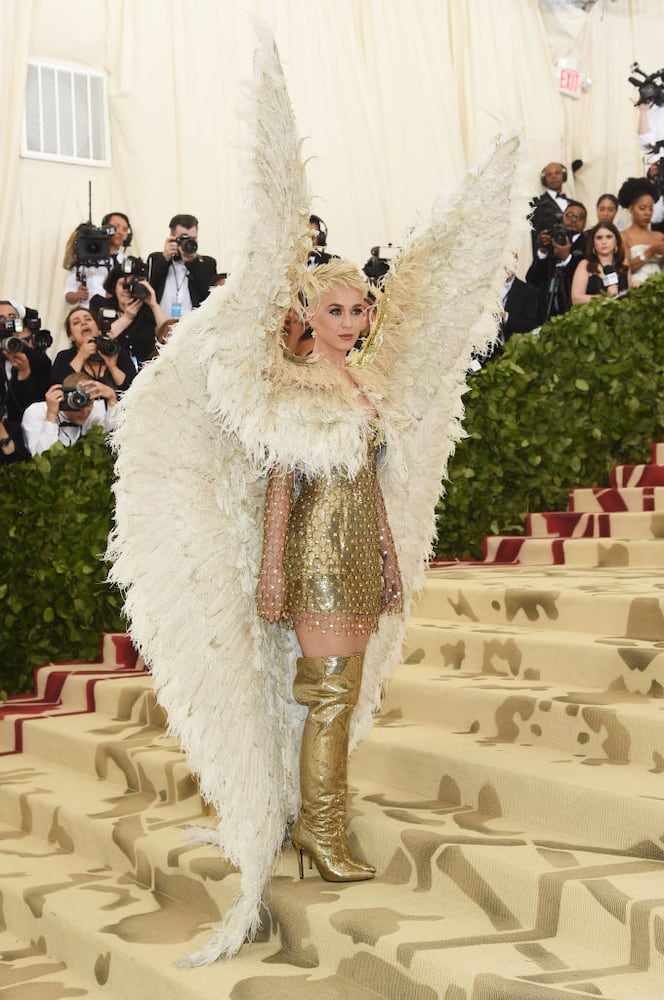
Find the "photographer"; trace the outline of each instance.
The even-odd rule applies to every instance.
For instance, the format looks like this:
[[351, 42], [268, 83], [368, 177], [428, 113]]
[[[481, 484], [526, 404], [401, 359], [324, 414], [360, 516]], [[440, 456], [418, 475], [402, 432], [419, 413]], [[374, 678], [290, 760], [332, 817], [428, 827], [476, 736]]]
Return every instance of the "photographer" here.
[[553, 161], [547, 164], [540, 172], [540, 182], [545, 189], [543, 193], [533, 198], [530, 203], [531, 211], [529, 217], [532, 233], [532, 242], [533, 258], [537, 249], [537, 234], [543, 230], [549, 230], [554, 226], [561, 223], [562, 215], [569, 201], [563, 191], [563, 186], [567, 179], [567, 168], [561, 163]]
[[109, 310], [118, 314], [110, 323], [108, 332], [111, 337], [127, 348], [140, 367], [156, 355], [156, 331], [167, 321], [151, 285], [145, 280], [146, 266], [139, 258], [127, 257], [122, 263], [113, 268], [104, 283], [105, 296], [95, 296], [91, 302], [91, 309], [99, 318], [101, 310]]
[[7, 300], [0, 301], [0, 352], [2, 356], [0, 372], [0, 416], [4, 422], [0, 432], [0, 442], [9, 440], [3, 449], [0, 445], [0, 463], [5, 464], [11, 455], [11, 462], [27, 456], [23, 453], [20, 423], [24, 412], [30, 404], [43, 399], [49, 384], [51, 363], [44, 350], [53, 342], [49, 332], [41, 329], [40, 321], [33, 310], [28, 311], [32, 317], [24, 322], [20, 319], [17, 307]]
[[217, 274], [217, 264], [214, 258], [201, 256], [198, 252], [198, 221], [195, 216], [187, 214], [174, 215], [169, 224], [170, 231], [162, 251], [149, 254], [147, 262], [147, 279], [153, 290], [166, 318], [180, 318], [199, 306], [208, 296]]
[[71, 348], [60, 351], [54, 360], [51, 375], [51, 384], [63, 384], [68, 375], [84, 373], [89, 379], [103, 383], [119, 393], [128, 388], [136, 374], [136, 370], [128, 353], [114, 339], [102, 335], [97, 322], [89, 310], [79, 307], [72, 310], [68, 315], [65, 322], [65, 329], [72, 344]]
[[82, 305], [87, 308], [95, 295], [103, 295], [103, 284], [112, 267], [123, 260], [126, 248], [132, 243], [133, 235], [128, 216], [121, 212], [113, 212], [104, 216], [100, 229], [88, 224], [79, 225], [72, 234], [68, 242], [63, 262], [63, 266], [70, 271], [65, 287], [64, 296], [65, 302], [71, 306]]
[[32, 456], [46, 451], [58, 441], [66, 447], [73, 445], [94, 426], [101, 426], [107, 431], [112, 427], [113, 409], [117, 403], [117, 396], [111, 387], [102, 383], [88, 379], [83, 374], [66, 376], [63, 385], [52, 385], [47, 391], [44, 401], [32, 404], [25, 412], [22, 423], [22, 429], [26, 447]]
[[628, 82], [637, 88], [639, 93], [639, 98], [635, 105], [639, 108], [639, 113], [637, 129], [637, 141], [642, 150], [646, 153], [657, 154], [664, 149], [664, 68], [658, 70], [651, 74], [646, 74], [635, 61], [630, 68], [631, 74], [628, 78]]
[[538, 290], [538, 323], [542, 324], [551, 317], [565, 313], [571, 308], [571, 285], [574, 273], [585, 252], [585, 241], [583, 236], [587, 215], [585, 206], [577, 201], [569, 201], [563, 213], [561, 224], [544, 229], [537, 233], [537, 248], [533, 262], [526, 275], [526, 281]]

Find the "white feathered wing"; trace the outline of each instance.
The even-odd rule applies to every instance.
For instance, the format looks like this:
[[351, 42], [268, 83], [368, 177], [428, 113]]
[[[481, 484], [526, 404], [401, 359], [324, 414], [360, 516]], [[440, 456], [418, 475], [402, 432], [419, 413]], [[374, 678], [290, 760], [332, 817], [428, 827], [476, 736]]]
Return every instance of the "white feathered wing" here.
[[[235, 953], [258, 926], [263, 893], [280, 852], [288, 820], [299, 808], [297, 748], [304, 710], [291, 698], [292, 670], [296, 645], [294, 635], [257, 619], [254, 595], [260, 559], [265, 482], [249, 448], [240, 440], [244, 421], [249, 421], [256, 391], [265, 414], [264, 365], [279, 341], [274, 332], [281, 322], [307, 248], [308, 196], [292, 112], [274, 42], [262, 32], [246, 108], [253, 143], [247, 162], [247, 195], [243, 209], [246, 236], [226, 287], [214, 291], [200, 309], [179, 323], [169, 344], [155, 361], [144, 369], [122, 401], [113, 440], [117, 451], [115, 528], [109, 545], [113, 579], [125, 592], [131, 635], [152, 669], [157, 697], [167, 712], [169, 731], [179, 740], [205, 799], [213, 805], [220, 819], [217, 831], [200, 832], [200, 840], [213, 840], [242, 874], [239, 898], [202, 950], [182, 961], [200, 965]], [[209, 388], [212, 368], [225, 370], [231, 390], [220, 403], [223, 387]]]

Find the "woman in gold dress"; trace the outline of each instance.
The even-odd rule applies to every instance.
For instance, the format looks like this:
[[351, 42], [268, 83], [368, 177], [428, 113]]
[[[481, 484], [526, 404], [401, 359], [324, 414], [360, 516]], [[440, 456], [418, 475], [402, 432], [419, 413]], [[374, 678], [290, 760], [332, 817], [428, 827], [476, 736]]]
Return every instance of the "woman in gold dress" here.
[[[436, 526], [434, 510], [449, 454], [460, 434], [469, 358], [495, 336], [494, 304], [504, 283], [502, 263], [511, 258], [510, 217], [520, 226], [526, 202], [511, 197], [519, 138], [502, 136], [456, 189], [441, 196], [395, 260], [361, 354], [346, 355], [366, 326], [366, 287], [358, 270], [337, 259], [306, 272], [311, 204], [293, 114], [274, 41], [262, 32], [246, 109], [251, 141], [245, 163], [244, 233], [229, 280], [177, 326], [165, 349], [140, 373], [121, 405], [114, 437], [117, 459], [115, 528], [109, 546], [113, 579], [123, 588], [132, 637], [152, 669], [153, 686], [210, 810], [210, 819], [188, 834], [195, 843], [213, 845], [237, 871], [237, 897], [207, 941], [181, 961], [195, 966], [233, 955], [262, 923], [264, 894], [280, 857], [288, 829], [301, 860], [306, 853], [327, 880], [371, 879], [372, 867], [351, 854], [345, 831], [346, 756], [370, 730], [385, 681], [399, 660], [407, 610], [421, 585]], [[315, 336], [312, 356], [289, 360], [283, 349], [284, 314], [301, 295]], [[502, 207], [487, 233], [482, 208], [489, 197]], [[167, 482], [168, 503], [154, 503]]]
[[364, 654], [369, 637], [377, 628], [380, 614], [402, 611], [401, 581], [394, 545], [377, 476], [377, 464], [383, 445], [378, 412], [354, 381], [345, 359], [366, 325], [366, 285], [355, 266], [337, 258], [311, 272], [307, 282], [307, 319], [315, 335], [311, 363], [327, 365], [357, 392], [357, 402], [365, 413], [366, 463], [352, 479], [339, 472], [330, 477], [307, 477], [294, 470], [274, 468], [270, 475], [266, 501], [263, 557], [257, 594], [258, 612], [270, 622], [283, 620], [295, 630], [303, 656], [298, 658], [294, 689], [296, 701], [308, 707], [300, 756], [301, 813], [292, 832], [292, 844], [299, 853], [299, 872], [303, 877], [303, 853], [308, 854], [323, 878], [331, 882], [371, 879], [376, 869], [351, 856], [345, 832], [346, 773], [350, 717], [359, 695]]

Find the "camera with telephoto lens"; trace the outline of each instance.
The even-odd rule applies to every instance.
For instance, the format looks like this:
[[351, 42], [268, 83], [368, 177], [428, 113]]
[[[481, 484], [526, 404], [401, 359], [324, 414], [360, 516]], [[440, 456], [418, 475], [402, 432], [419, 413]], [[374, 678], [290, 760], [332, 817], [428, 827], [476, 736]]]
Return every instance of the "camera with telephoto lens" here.
[[572, 232], [562, 224], [556, 224], [551, 229], [551, 236], [552, 242], [559, 246], [564, 246], [569, 240], [571, 242]]
[[131, 295], [133, 299], [145, 302], [150, 296], [150, 291], [141, 282], [147, 280], [147, 274], [148, 270], [147, 265], [142, 259], [132, 256], [128, 256], [122, 261], [121, 266], [124, 276], [123, 287]]
[[189, 255], [198, 253], [198, 243], [195, 238], [187, 234], [184, 233], [174, 238], [179, 247], [181, 252]]
[[93, 401], [87, 392], [78, 386], [61, 386], [64, 396], [59, 405], [60, 411], [79, 411], [85, 408]]
[[11, 336], [0, 340], [0, 351], [4, 351], [10, 354], [17, 354], [25, 351], [25, 346], [23, 341], [19, 338]]
[[53, 340], [50, 330], [41, 328], [41, 320], [38, 315], [36, 318], [26, 319], [24, 325], [24, 329], [28, 329], [30, 332], [29, 342], [31, 346], [37, 350], [44, 352], [53, 345]]
[[636, 106], [647, 104], [652, 104], [658, 107], [664, 106], [664, 68], [658, 70], [651, 74], [647, 75], [640, 68], [636, 62], [630, 66], [630, 72], [634, 75], [628, 76], [628, 82], [637, 88], [639, 92], [639, 99], [636, 103]]
[[25, 343], [18, 337], [12, 335], [17, 332], [22, 332], [23, 328], [23, 322], [18, 317], [15, 319], [11, 319], [0, 321], [0, 334], [9, 334], [0, 340], [0, 351], [4, 351], [11, 354], [16, 354], [25, 351]]

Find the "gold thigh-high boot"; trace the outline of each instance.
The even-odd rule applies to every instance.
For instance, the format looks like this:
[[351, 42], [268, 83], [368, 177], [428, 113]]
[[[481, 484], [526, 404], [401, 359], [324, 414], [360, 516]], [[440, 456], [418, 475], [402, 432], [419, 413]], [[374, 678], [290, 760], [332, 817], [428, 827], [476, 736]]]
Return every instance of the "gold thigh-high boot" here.
[[300, 779], [303, 811], [293, 827], [292, 842], [299, 855], [299, 873], [303, 878], [303, 854], [307, 854], [315, 864], [322, 878], [332, 882], [355, 881], [374, 878], [375, 869], [352, 857], [346, 836], [346, 810], [348, 739], [351, 714], [359, 696], [364, 652], [348, 656], [304, 657], [298, 659], [294, 690], [296, 701], [309, 707], [304, 727], [300, 759]]

